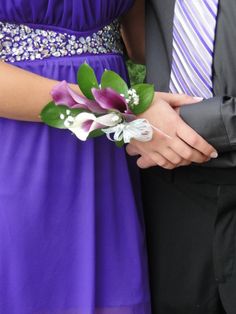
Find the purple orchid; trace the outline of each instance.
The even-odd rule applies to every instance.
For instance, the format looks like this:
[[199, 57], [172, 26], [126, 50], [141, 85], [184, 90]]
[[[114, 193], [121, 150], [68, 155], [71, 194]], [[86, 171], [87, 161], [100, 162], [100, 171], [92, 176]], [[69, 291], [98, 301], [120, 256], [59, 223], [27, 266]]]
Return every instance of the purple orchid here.
[[127, 112], [128, 108], [125, 98], [112, 89], [111, 88], [107, 88], [101, 89], [92, 88], [92, 93], [94, 97], [94, 98], [100, 106], [102, 108], [108, 110], [117, 110], [121, 113], [123, 113]]
[[65, 105], [71, 108], [71, 109], [76, 108], [81, 108], [96, 114], [103, 114], [113, 110], [117, 111], [127, 120], [131, 121], [135, 118], [129, 109], [125, 97], [119, 94], [111, 88], [107, 88], [101, 89], [92, 88], [92, 93], [94, 97], [94, 100], [87, 99], [85, 96], [79, 94], [72, 90], [66, 81], [62, 81], [62, 82], [55, 86], [52, 90], [51, 94], [54, 101], [56, 105]]
[[136, 118], [134, 114], [131, 112], [129, 108], [126, 100], [124, 96], [119, 94], [111, 88], [107, 87], [109, 88], [100, 89], [92, 88], [92, 93], [96, 101], [100, 106], [102, 109], [118, 111], [123, 118], [128, 122], [132, 121]]
[[96, 113], [104, 113], [107, 111], [100, 107], [96, 101], [87, 99], [87, 98], [79, 94], [72, 90], [66, 81], [62, 81], [53, 88], [51, 92], [51, 95], [56, 105], [65, 105], [71, 108], [71, 109], [75, 108], [79, 108], [87, 110]]
[[[65, 81], [63, 81], [54, 87], [51, 93], [53, 100], [42, 110], [41, 115], [42, 121], [50, 126], [63, 129], [66, 128], [75, 134], [79, 139], [84, 141], [89, 137], [101, 136], [103, 132], [110, 140], [120, 142], [122, 139], [126, 144], [133, 138], [142, 141], [147, 141], [152, 135], [152, 127], [146, 120], [140, 119], [136, 119], [136, 116], [142, 113], [151, 105], [154, 94], [154, 86], [147, 84], [138, 84], [129, 89], [127, 83], [116, 73], [110, 70], [105, 70], [101, 77], [101, 85], [99, 85], [94, 70], [87, 64], [85, 63], [80, 66], [78, 73], [78, 84], [80, 88], [78, 92], [73, 87]], [[92, 132], [97, 130], [99, 132]]]
[[96, 101], [100, 106], [102, 108], [108, 110], [112, 110], [119, 111], [122, 116], [128, 121], [131, 121], [135, 119], [134, 115], [130, 110], [128, 106], [127, 102], [124, 96], [119, 94], [111, 88], [107, 87], [109, 88], [100, 89], [92, 88], [92, 93]]
[[97, 129], [102, 129], [116, 126], [123, 121], [129, 122], [134, 120], [135, 116], [130, 112], [125, 97], [119, 94], [111, 88], [106, 88], [102, 89], [92, 88], [92, 92], [94, 100], [87, 99], [86, 97], [77, 93], [70, 88], [66, 81], [64, 81], [54, 87], [51, 94], [56, 105], [65, 105], [72, 109], [77, 108], [85, 109], [85, 111], [80, 113], [76, 116], [67, 116], [63, 124], [76, 135], [80, 140], [85, 141], [91, 132]]

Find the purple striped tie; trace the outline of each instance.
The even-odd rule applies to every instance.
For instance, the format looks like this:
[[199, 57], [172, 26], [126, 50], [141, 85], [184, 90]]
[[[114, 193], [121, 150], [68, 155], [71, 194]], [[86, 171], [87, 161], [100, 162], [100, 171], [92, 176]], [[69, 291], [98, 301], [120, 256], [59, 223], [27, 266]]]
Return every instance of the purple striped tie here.
[[218, 0], [176, 0], [175, 11], [173, 35], [173, 53], [172, 68], [170, 82], [170, 91], [173, 93], [185, 93], [189, 95], [207, 98], [212, 97], [213, 88], [212, 81], [212, 68], [216, 21], [218, 10]]

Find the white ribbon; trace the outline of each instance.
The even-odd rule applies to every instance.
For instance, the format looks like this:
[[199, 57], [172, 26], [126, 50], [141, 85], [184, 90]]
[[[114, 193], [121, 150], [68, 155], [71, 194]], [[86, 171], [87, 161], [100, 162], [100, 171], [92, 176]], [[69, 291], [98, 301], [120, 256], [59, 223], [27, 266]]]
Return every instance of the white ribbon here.
[[147, 142], [151, 140], [153, 136], [153, 129], [149, 122], [145, 119], [139, 119], [129, 122], [124, 122], [116, 125], [116, 126], [108, 128], [102, 130], [106, 135], [109, 140], [114, 141], [119, 141], [123, 140], [125, 144], [126, 143], [130, 143], [131, 139], [134, 139], [143, 142]]

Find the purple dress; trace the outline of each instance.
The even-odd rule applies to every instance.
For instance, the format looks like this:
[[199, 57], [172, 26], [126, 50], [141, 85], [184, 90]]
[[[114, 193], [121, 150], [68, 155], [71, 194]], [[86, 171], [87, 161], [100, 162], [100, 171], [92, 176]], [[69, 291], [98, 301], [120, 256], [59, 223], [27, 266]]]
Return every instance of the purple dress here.
[[[150, 314], [147, 275], [145, 244], [141, 213], [137, 204], [126, 157], [124, 150], [118, 148], [104, 137], [82, 143], [69, 132], [51, 128], [39, 123], [22, 122], [1, 118], [0, 123], [0, 314]], [[131, 7], [133, 0], [0, 0], [0, 21], [18, 24], [27, 24], [31, 27], [66, 31], [73, 34], [86, 36], [108, 24], [120, 16]], [[40, 60], [17, 61], [14, 65], [49, 78], [76, 82], [77, 69], [85, 60], [94, 68], [99, 79], [104, 68], [115, 70], [125, 78], [127, 75], [122, 55], [118, 53], [110, 53], [95, 55], [88, 52], [80, 55], [58, 57], [54, 56]]]

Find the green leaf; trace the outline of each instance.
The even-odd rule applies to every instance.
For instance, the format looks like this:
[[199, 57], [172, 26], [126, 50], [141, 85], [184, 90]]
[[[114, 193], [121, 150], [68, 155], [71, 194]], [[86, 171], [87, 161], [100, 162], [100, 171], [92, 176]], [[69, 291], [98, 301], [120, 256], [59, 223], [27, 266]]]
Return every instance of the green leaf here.
[[122, 148], [124, 145], [125, 144], [123, 139], [120, 141], [116, 141], [115, 143], [118, 148]]
[[137, 105], [132, 106], [131, 111], [136, 115], [140, 114], [144, 112], [148, 109], [152, 102], [154, 97], [154, 85], [148, 84], [138, 84], [131, 87], [134, 89], [135, 89], [139, 97], [139, 104]]
[[111, 88], [120, 94], [124, 94], [126, 98], [128, 94], [128, 87], [125, 81], [116, 73], [112, 71], [108, 70], [106, 70], [103, 74], [101, 80], [101, 87], [104, 88], [110, 87]]
[[65, 129], [64, 122], [61, 118], [60, 120], [60, 115], [62, 114], [66, 116], [66, 110], [69, 108], [65, 106], [56, 106], [54, 102], [51, 102], [45, 106], [42, 111], [40, 116], [42, 121], [46, 124], [53, 127], [63, 129]]
[[97, 129], [91, 132], [90, 133], [88, 137], [89, 138], [94, 138], [99, 137], [105, 134], [104, 133], [101, 129]]
[[137, 84], [143, 83], [145, 79], [146, 73], [146, 67], [143, 65], [133, 63], [131, 60], [127, 60], [126, 63], [128, 70], [131, 86]]
[[91, 91], [92, 88], [99, 88], [98, 82], [94, 71], [87, 63], [85, 63], [80, 66], [80, 67], [77, 74], [78, 84], [83, 94], [89, 99], [93, 100], [94, 98]]
[[55, 103], [54, 102], [50, 102], [45, 106], [41, 112], [40, 116], [42, 121], [43, 122], [48, 125], [52, 127], [62, 129], [67, 129], [64, 125], [64, 120], [59, 116], [64, 115], [65, 119], [68, 115], [67, 114], [68, 110], [70, 111], [70, 115], [72, 116], [76, 116], [80, 113], [85, 111], [84, 109], [80, 109], [78, 108], [72, 109], [66, 106], [62, 105], [55, 105]]

